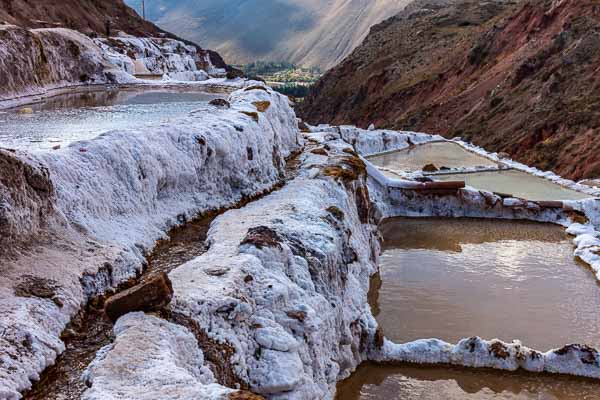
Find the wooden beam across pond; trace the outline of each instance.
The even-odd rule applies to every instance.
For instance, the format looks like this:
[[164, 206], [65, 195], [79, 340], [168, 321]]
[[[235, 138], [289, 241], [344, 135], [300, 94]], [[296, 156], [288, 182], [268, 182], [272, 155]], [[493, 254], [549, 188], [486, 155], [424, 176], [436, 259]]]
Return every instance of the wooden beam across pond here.
[[466, 187], [465, 181], [452, 181], [440, 182], [436, 181], [434, 182], [425, 182], [410, 189], [418, 191], [429, 191], [442, 190], [444, 191], [451, 190], [455, 191]]

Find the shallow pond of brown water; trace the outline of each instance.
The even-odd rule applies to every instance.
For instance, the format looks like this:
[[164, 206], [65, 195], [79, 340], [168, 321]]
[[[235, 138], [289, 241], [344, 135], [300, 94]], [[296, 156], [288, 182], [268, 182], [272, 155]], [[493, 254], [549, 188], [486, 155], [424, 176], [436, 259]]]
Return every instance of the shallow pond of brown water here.
[[431, 142], [401, 150], [384, 154], [368, 157], [369, 161], [378, 167], [382, 167], [397, 171], [421, 171], [425, 165], [432, 164], [439, 168], [443, 167], [448, 168], [473, 167], [497, 167], [498, 163], [469, 151], [456, 143], [448, 142]]
[[600, 288], [591, 271], [574, 258], [572, 242], [560, 226], [516, 221], [454, 219], [400, 219], [387, 220], [381, 227], [385, 242], [380, 267], [382, 285], [378, 292], [377, 318], [387, 337], [398, 342], [405, 342], [423, 338], [438, 338], [454, 343], [463, 338], [477, 335], [486, 339], [498, 338], [508, 342], [518, 338], [527, 346], [544, 351], [561, 347], [569, 342], [600, 346]]
[[514, 170], [504, 170], [502, 171], [492, 171], [462, 174], [457, 174], [437, 175], [432, 178], [438, 181], [464, 181], [468, 185], [481, 190], [510, 194], [514, 196], [536, 201], [555, 200], [578, 200], [593, 197], [584, 193], [566, 188], [547, 180], [522, 171]]
[[[529, 222], [468, 219], [419, 219], [398, 218], [385, 221], [380, 228], [385, 240], [379, 275], [374, 277], [369, 298], [373, 312], [387, 337], [399, 343], [425, 338], [438, 338], [454, 343], [465, 337], [480, 336], [486, 339], [500, 338], [505, 341], [520, 339], [527, 346], [544, 351], [571, 343], [583, 343], [600, 348], [600, 288], [592, 272], [583, 264], [575, 261], [571, 240], [561, 227]], [[516, 399], [600, 399], [600, 382], [565, 377], [443, 367], [417, 366], [392, 367], [369, 364], [361, 367], [353, 376], [339, 385], [338, 399]]]
[[489, 370], [480, 370], [440, 366], [385, 366], [366, 364], [358, 368], [351, 378], [339, 384], [336, 400], [539, 400], [600, 400], [600, 383], [591, 380], [560, 376], [540, 375]]

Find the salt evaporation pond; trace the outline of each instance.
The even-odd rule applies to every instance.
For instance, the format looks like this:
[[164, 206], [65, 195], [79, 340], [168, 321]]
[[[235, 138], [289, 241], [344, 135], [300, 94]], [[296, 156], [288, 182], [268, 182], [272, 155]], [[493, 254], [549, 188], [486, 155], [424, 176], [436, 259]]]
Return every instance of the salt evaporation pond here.
[[423, 338], [438, 338], [454, 343], [463, 338], [476, 335], [488, 339], [498, 338], [507, 341], [520, 338], [527, 346], [544, 351], [561, 347], [570, 342], [600, 347], [600, 288], [591, 270], [574, 258], [572, 241], [559, 226], [521, 221], [461, 219], [421, 219], [399, 218], [387, 220], [381, 227], [385, 242], [380, 266], [382, 286], [378, 292], [378, 319], [387, 337], [398, 342], [405, 342]]
[[51, 98], [43, 102], [24, 107], [32, 109], [33, 113], [25, 113], [15, 110], [0, 112], [0, 147], [31, 150], [48, 150], [58, 145], [65, 146], [74, 141], [90, 139], [110, 130], [136, 128], [146, 124], [156, 123], [179, 117], [200, 108], [209, 101], [222, 96], [211, 93], [187, 91], [159, 90], [115, 90], [91, 91], [62, 95]]
[[[508, 342], [519, 338], [526, 346], [545, 351], [570, 343], [580, 343], [600, 347], [600, 290], [592, 271], [574, 259], [572, 243], [561, 227], [530, 222], [466, 219], [419, 219], [398, 218], [385, 221], [380, 228], [385, 240], [379, 276], [373, 279], [370, 301], [374, 313], [387, 338], [402, 343], [424, 338], [438, 338], [453, 343], [463, 338], [477, 336], [487, 339], [498, 338]], [[566, 377], [420, 366], [389, 367], [365, 365], [340, 386], [338, 399], [600, 399], [600, 382]]]
[[458, 174], [436, 175], [433, 180], [444, 181], [465, 181], [466, 184], [475, 188], [488, 191], [504, 193], [531, 200], [578, 200], [592, 197], [592, 196], [563, 187], [545, 179], [517, 170], [503, 170], [499, 171], [478, 172], [465, 174]]
[[[432, 164], [439, 169], [479, 168], [486, 169], [492, 169], [499, 168], [499, 164], [487, 158], [469, 151], [456, 143], [450, 142], [432, 142], [411, 147], [407, 149], [368, 157], [369, 161], [379, 168], [384, 168], [383, 174], [390, 178], [400, 178], [392, 171], [403, 172], [411, 172], [420, 171], [427, 165]], [[563, 187], [552, 182], [521, 171], [507, 169], [466, 173], [436, 174], [430, 177], [438, 181], [465, 181], [467, 185], [483, 190], [504, 193], [532, 200], [577, 200], [591, 197], [592, 196]]]
[[600, 399], [600, 384], [591, 380], [562, 376], [540, 375], [521, 373], [436, 366], [386, 366], [367, 364], [359, 367], [352, 377], [338, 385], [336, 400], [595, 400]]
[[471, 152], [456, 143], [448, 142], [431, 142], [406, 149], [394, 152], [373, 156], [368, 158], [370, 162], [379, 167], [383, 167], [395, 171], [405, 171], [412, 172], [422, 170], [425, 165], [434, 164], [437, 168], [486, 167], [498, 167], [497, 163], [491, 160]]

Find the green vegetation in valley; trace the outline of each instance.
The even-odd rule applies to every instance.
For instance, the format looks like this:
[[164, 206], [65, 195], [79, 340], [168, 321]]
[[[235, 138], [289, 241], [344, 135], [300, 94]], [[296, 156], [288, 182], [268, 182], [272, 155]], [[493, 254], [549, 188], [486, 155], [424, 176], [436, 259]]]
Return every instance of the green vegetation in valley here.
[[310, 86], [306, 85], [290, 84], [286, 84], [279, 86], [272, 87], [277, 91], [285, 95], [297, 98], [303, 98], [307, 96], [310, 91]]
[[281, 93], [298, 98], [302, 98], [306, 96], [310, 90], [310, 86], [314, 83], [321, 77], [321, 73], [320, 69], [315, 67], [311, 68], [300, 67], [288, 62], [272, 62], [258, 61], [250, 64], [238, 66], [247, 76], [260, 78], [265, 80], [268, 84]]

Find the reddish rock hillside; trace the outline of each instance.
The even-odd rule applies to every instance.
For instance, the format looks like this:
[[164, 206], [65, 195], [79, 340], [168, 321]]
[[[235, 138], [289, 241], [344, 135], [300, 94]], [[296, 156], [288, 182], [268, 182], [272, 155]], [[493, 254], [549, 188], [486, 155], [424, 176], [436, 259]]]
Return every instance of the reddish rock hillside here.
[[[97, 35], [103, 36], [106, 32], [106, 21], [109, 20], [111, 24], [111, 35], [120, 30], [135, 36], [164, 36], [180, 39], [174, 35], [162, 30], [152, 23], [144, 20], [131, 8], [124, 4], [123, 0], [0, 0], [0, 23], [7, 23], [29, 28], [39, 28], [60, 27], [73, 29], [92, 36]], [[225, 61], [215, 52], [207, 50], [214, 65], [219, 68], [226, 68]]]
[[300, 109], [301, 115], [309, 122], [351, 123], [366, 126], [373, 122], [378, 127], [388, 127], [441, 133], [448, 137], [460, 136], [493, 151], [506, 151], [519, 160], [575, 179], [600, 177], [600, 0], [549, 0], [499, 1], [447, 0], [443, 6], [440, 1], [418, 1], [413, 7], [373, 28], [364, 43], [340, 65], [326, 74]]

